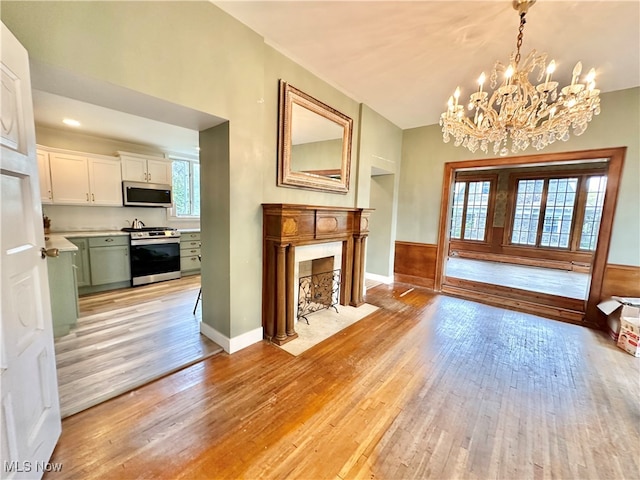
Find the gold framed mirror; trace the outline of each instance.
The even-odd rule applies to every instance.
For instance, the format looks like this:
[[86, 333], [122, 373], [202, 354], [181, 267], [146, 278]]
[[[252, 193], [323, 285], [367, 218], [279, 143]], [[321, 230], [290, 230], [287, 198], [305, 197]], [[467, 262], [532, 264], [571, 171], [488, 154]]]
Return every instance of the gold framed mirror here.
[[278, 161], [278, 186], [293, 187], [337, 193], [347, 193], [349, 188], [352, 134], [353, 122], [351, 118], [296, 88], [280, 79]]

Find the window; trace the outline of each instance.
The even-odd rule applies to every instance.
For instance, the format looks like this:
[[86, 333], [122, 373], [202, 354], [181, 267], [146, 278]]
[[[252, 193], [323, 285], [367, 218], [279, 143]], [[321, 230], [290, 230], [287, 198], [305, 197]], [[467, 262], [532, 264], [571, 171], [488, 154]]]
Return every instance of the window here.
[[559, 177], [517, 179], [515, 188], [516, 194], [514, 203], [510, 236], [511, 244], [573, 250], [595, 250], [605, 193], [606, 176], [592, 173]]
[[486, 228], [489, 206], [489, 197], [491, 190], [491, 180], [467, 180], [454, 182], [451, 218], [450, 238], [455, 239], [474, 240], [485, 241], [486, 237]]
[[173, 215], [177, 217], [200, 217], [200, 178], [199, 163], [193, 161], [183, 160], [172, 160], [172, 183], [174, 208]]

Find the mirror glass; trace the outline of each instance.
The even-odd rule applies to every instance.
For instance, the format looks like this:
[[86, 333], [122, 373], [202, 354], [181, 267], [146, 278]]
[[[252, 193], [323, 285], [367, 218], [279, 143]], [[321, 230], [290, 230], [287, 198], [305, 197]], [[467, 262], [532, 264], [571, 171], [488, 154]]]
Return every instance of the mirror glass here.
[[334, 192], [347, 193], [349, 184], [352, 119], [325, 104], [281, 81], [280, 87], [279, 140], [278, 185]]

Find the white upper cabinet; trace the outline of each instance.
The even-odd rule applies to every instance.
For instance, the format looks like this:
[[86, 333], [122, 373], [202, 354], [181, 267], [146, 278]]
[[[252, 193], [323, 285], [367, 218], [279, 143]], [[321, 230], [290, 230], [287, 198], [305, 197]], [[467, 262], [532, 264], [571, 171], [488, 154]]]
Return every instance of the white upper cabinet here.
[[91, 197], [91, 201], [92, 205], [104, 205], [123, 206], [122, 191], [122, 185], [120, 161], [88, 157], [89, 174]]
[[122, 206], [122, 195], [120, 161], [115, 158], [90, 157], [65, 153], [52, 152], [48, 154], [51, 179], [52, 203], [68, 205], [99, 205]]
[[49, 153], [51, 176], [51, 180], [53, 196], [53, 203], [57, 204], [78, 205], [90, 205], [89, 172], [87, 158], [84, 156], [56, 153]]
[[122, 169], [122, 179], [126, 181], [132, 181], [161, 184], [171, 184], [171, 160], [154, 159], [126, 154], [120, 154]]
[[37, 157], [39, 177], [41, 201], [42, 204], [51, 204], [53, 200], [52, 194], [51, 179], [49, 159], [49, 155], [48, 152], [37, 150]]

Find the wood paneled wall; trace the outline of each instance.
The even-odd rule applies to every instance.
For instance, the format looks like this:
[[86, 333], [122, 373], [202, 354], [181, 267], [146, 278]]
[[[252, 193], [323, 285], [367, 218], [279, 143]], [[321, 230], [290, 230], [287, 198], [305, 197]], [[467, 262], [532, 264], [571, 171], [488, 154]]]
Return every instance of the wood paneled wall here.
[[603, 300], [613, 295], [629, 297], [640, 297], [640, 267], [611, 264], [606, 264], [601, 296]]
[[420, 286], [432, 289], [434, 287], [437, 253], [437, 245], [411, 242], [396, 241], [395, 246], [395, 260], [394, 275], [395, 281], [414, 284]]

